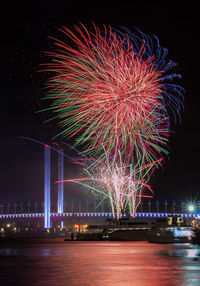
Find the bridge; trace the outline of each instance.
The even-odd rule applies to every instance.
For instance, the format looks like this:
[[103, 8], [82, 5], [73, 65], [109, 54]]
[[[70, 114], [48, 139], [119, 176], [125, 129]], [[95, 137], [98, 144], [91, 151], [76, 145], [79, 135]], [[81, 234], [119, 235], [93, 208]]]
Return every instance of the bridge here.
[[[65, 204], [64, 199], [64, 190], [63, 181], [64, 173], [63, 169], [64, 165], [64, 156], [71, 159], [69, 156], [64, 153], [62, 147], [56, 143], [52, 143], [51, 146], [47, 144], [41, 142], [30, 138], [22, 137], [22, 138], [38, 143], [43, 146], [44, 150], [44, 200], [43, 205], [42, 212], [38, 212], [37, 208], [39, 204], [34, 203], [35, 212], [31, 212], [30, 208], [31, 204], [28, 202], [28, 211], [23, 213], [23, 204], [20, 205], [21, 213], [16, 213], [17, 204], [14, 202], [14, 213], [10, 213], [10, 203], [7, 204], [7, 213], [4, 213], [3, 209], [3, 205], [4, 204], [0, 203], [0, 220], [13, 219], [30, 219], [39, 218], [43, 219], [44, 225], [43, 223], [44, 228], [48, 229], [52, 227], [51, 220], [55, 218], [60, 219], [61, 223], [60, 224], [63, 228], [63, 223], [62, 218], [73, 218], [82, 217], [107, 218], [112, 217], [112, 213], [103, 211], [103, 207], [101, 212], [94, 207], [92, 212], [88, 210], [88, 205], [87, 207], [87, 211], [80, 211], [80, 203], [79, 206], [78, 211], [75, 211], [72, 204], [71, 212], [65, 212], [64, 207]], [[188, 218], [200, 218], [200, 214], [188, 213], [183, 213], [186, 211], [185, 204], [182, 200], [181, 204], [181, 208], [175, 212], [176, 202], [172, 200], [172, 209], [169, 213], [168, 202], [164, 200], [164, 212], [159, 212], [159, 203], [160, 202], [156, 201], [156, 212], [151, 212], [151, 203], [150, 201], [146, 204], [147, 206], [146, 212], [144, 212], [143, 201], [140, 206], [140, 212], [136, 213], [136, 218], [163, 218], [173, 214], [187, 219]], [[56, 207], [56, 212], [51, 209], [51, 174], [51, 152], [52, 150], [57, 152], [58, 156], [58, 179], [61, 183], [58, 184], [57, 200]], [[200, 200], [198, 203], [198, 213], [200, 213]]]

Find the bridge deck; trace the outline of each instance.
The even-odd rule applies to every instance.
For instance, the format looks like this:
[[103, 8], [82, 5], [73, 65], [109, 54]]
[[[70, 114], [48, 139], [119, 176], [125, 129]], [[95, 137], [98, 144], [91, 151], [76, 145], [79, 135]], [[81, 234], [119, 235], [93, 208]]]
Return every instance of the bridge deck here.
[[[182, 213], [138, 213], [137, 212], [136, 217], [152, 217], [159, 218], [171, 216], [171, 215], [180, 216], [184, 218], [200, 218], [200, 215], [196, 214]], [[80, 213], [76, 212], [74, 213], [51, 213], [51, 217], [79, 217], [77, 216], [86, 217], [112, 217], [112, 213]], [[44, 217], [44, 213], [24, 213], [22, 214], [0, 214], [0, 219], [15, 218], [35, 218]], [[123, 216], [126, 217], [126, 215]]]

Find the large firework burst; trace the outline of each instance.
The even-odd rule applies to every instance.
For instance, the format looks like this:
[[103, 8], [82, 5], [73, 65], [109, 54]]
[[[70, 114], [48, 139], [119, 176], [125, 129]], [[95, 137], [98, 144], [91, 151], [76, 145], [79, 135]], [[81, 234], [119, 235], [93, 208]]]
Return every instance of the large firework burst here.
[[56, 112], [63, 130], [61, 134], [67, 137], [76, 136], [76, 144], [84, 144], [86, 153], [90, 155], [102, 155], [102, 145], [112, 154], [119, 150], [126, 161], [136, 163], [140, 160], [141, 164], [154, 161], [161, 157], [161, 151], [166, 152], [166, 145], [169, 133], [169, 118], [168, 114], [169, 108], [174, 114], [180, 111], [181, 105], [182, 88], [167, 81], [181, 76], [176, 74], [170, 74], [169, 70], [176, 64], [171, 61], [166, 61], [167, 49], [161, 48], [158, 40], [155, 36], [151, 37], [140, 32], [136, 36], [128, 30], [117, 31], [104, 27], [103, 34], [94, 24], [94, 31], [90, 32], [81, 24], [81, 28], [75, 27], [75, 33], [64, 27], [61, 31], [73, 41], [73, 47], [64, 42], [55, 39], [55, 43], [58, 48], [56, 53], [47, 53], [54, 59], [46, 68], [54, 73], [49, 82], [50, 87], [48, 97], [54, 100], [51, 109]]

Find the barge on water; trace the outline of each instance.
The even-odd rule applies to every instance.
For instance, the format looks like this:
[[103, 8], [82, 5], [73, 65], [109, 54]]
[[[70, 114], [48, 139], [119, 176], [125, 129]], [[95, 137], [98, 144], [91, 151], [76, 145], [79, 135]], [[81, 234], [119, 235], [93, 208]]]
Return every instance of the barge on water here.
[[118, 220], [109, 220], [107, 225], [88, 226], [87, 230], [84, 232], [79, 232], [77, 235], [76, 240], [82, 241], [85, 240], [98, 240], [105, 241], [103, 240], [120, 241], [147, 241], [148, 239], [148, 234], [151, 229], [153, 224], [150, 222], [138, 222], [133, 218], [122, 218]]
[[190, 226], [186, 224], [182, 217], [174, 216], [170, 216], [166, 218], [160, 219], [156, 222], [139, 222], [133, 218], [123, 218], [116, 220], [109, 219], [106, 225], [93, 225], [88, 226], [84, 232], [78, 232], [75, 240], [82, 241], [142, 241], [146, 241], [158, 243], [184, 243], [191, 242], [192, 235], [193, 233]]

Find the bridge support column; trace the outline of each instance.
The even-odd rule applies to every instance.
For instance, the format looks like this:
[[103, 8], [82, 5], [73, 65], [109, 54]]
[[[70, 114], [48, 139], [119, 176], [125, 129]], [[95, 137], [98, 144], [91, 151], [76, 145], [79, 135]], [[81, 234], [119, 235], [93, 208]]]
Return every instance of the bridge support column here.
[[44, 228], [49, 228], [51, 227], [50, 223], [51, 207], [51, 200], [50, 181], [51, 170], [50, 161], [50, 148], [46, 143], [45, 147], [45, 151], [44, 160], [45, 160], [44, 165]]
[[[59, 183], [58, 184], [58, 195], [57, 208], [58, 206], [57, 212], [59, 213], [63, 213], [64, 210], [63, 205], [64, 196], [63, 191], [63, 182]], [[63, 163], [64, 159], [63, 155], [63, 151], [61, 148], [58, 153], [58, 181], [63, 181]], [[61, 228], [63, 228], [64, 224], [62, 220], [61, 223]]]

